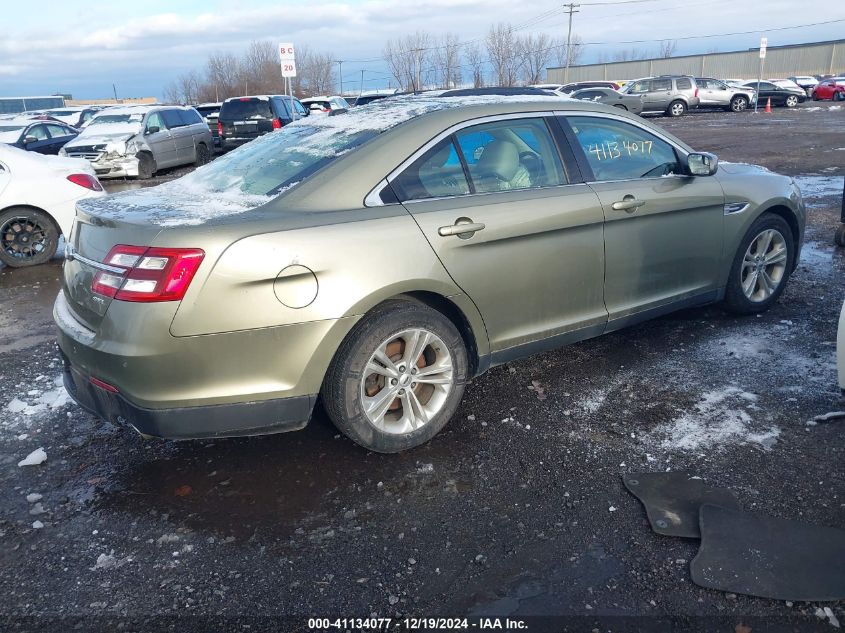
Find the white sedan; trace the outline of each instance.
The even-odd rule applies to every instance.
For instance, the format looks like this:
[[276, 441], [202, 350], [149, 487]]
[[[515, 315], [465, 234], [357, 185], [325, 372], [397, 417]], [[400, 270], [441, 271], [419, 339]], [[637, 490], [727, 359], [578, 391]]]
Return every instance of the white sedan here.
[[52, 258], [56, 252], [60, 235], [68, 236], [75, 216], [76, 202], [81, 199], [106, 195], [88, 161], [37, 154], [0, 144], [0, 261], [12, 268], [40, 264]]

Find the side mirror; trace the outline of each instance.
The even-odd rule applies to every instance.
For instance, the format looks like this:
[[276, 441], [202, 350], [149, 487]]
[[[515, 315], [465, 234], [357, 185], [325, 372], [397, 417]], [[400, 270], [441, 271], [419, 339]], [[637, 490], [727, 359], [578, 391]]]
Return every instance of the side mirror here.
[[24, 145], [29, 144], [38, 141], [37, 137], [36, 137], [32, 135], [26, 135], [23, 141]]
[[703, 152], [699, 153], [690, 153], [687, 158], [687, 163], [689, 171], [693, 176], [712, 176], [718, 171], [718, 157], [712, 153]]
[[160, 131], [160, 127], [158, 126], [151, 126], [146, 129], [145, 135], [146, 134], [152, 134], [156, 133]]

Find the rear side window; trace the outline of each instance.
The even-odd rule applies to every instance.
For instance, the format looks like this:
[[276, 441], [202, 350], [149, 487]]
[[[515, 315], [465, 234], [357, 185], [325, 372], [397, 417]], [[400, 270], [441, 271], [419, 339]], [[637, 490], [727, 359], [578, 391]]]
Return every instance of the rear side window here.
[[431, 148], [409, 166], [402, 174], [392, 181], [391, 185], [400, 201], [463, 195], [468, 194], [470, 190], [460, 159], [452, 140], [449, 136]]
[[224, 103], [221, 109], [219, 118], [227, 120], [267, 119], [274, 118], [271, 113], [269, 100], [257, 99], [235, 99]]
[[459, 130], [455, 135], [466, 163], [476, 192], [485, 193], [565, 184], [566, 180], [556, 147], [544, 120], [540, 118], [525, 118], [486, 123]]
[[182, 118], [179, 110], [163, 110], [161, 114], [168, 129], [173, 129], [179, 127], [186, 125], [185, 124]]
[[[681, 78], [676, 80], [676, 85], [678, 90], [687, 90], [692, 89], [692, 83], [690, 79], [686, 78]], [[710, 86], [715, 88], [717, 86]]]
[[594, 117], [570, 117], [568, 120], [579, 144], [592, 170], [595, 181], [609, 181], [659, 177], [667, 175], [684, 173], [674, 149], [671, 145], [637, 126], [613, 119]]
[[56, 138], [60, 137], [67, 136], [73, 133], [67, 128], [63, 126], [48, 124], [47, 128], [52, 138]]

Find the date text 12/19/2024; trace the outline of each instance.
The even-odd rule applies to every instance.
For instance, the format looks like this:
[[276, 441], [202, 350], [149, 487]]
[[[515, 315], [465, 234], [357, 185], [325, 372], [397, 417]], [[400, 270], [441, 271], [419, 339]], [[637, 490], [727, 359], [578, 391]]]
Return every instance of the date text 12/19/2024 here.
[[466, 618], [434, 618], [420, 617], [394, 618], [373, 617], [369, 618], [308, 618], [308, 628], [315, 631], [350, 630], [361, 630], [382, 631], [393, 630], [418, 631], [473, 630], [517, 630], [528, 631], [528, 625], [524, 620], [509, 618], [488, 617]]

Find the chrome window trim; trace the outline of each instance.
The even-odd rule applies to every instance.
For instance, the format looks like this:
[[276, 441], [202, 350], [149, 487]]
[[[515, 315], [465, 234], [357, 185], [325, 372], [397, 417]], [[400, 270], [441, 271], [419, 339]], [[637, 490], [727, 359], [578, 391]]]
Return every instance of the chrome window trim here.
[[500, 195], [510, 193], [521, 193], [531, 191], [540, 191], [560, 188], [581, 186], [586, 187], [588, 183], [584, 182], [570, 183], [556, 185], [547, 185], [539, 187], [529, 187], [499, 191], [480, 192], [449, 196], [442, 196], [409, 200], [399, 203], [404, 205], [452, 199], [462, 199], [474, 198], [480, 196]]
[[[669, 145], [684, 158], [688, 158], [690, 153], [679, 146], [664, 135], [638, 124], [636, 121], [632, 121], [626, 118], [620, 118], [609, 113], [597, 112], [584, 112], [580, 111], [574, 112], [556, 111], [555, 116], [567, 117], [578, 116], [583, 117], [604, 118], [623, 123], [629, 124], [661, 140]], [[695, 177], [687, 174], [674, 174], [666, 176], [657, 176], [645, 178], [631, 178], [612, 180], [594, 180], [586, 181], [587, 184], [621, 183], [624, 182], [645, 182], [655, 180], [666, 180], [667, 178], [682, 179], [692, 178]]]
[[[464, 121], [453, 125], [439, 133], [414, 152], [394, 169], [368, 193], [364, 200], [364, 206], [386, 206], [379, 196], [383, 189], [423, 154], [445, 138], [464, 128], [491, 122], [529, 118], [544, 118], [553, 116], [555, 112], [543, 110], [484, 116]], [[400, 201], [399, 204], [436, 200], [459, 198], [478, 195], [487, 195], [507, 192], [481, 192], [450, 196], [443, 196], [404, 201]], [[519, 191], [534, 190], [562, 186], [567, 186], [573, 183], [566, 183], [562, 185], [548, 185], [544, 187], [531, 187], [508, 191]], [[553, 133], [549, 129], [549, 134], [553, 137]]]

